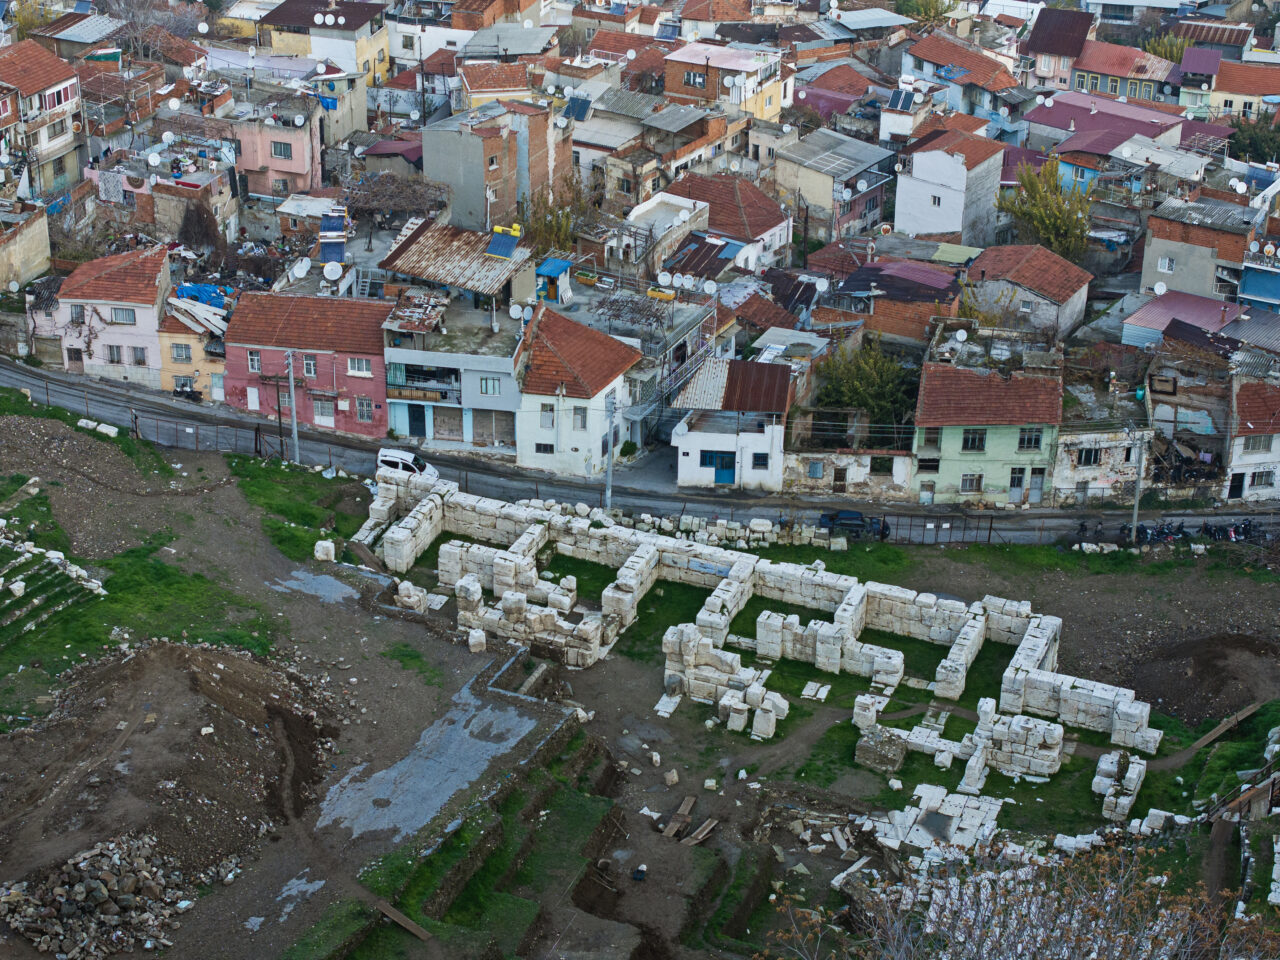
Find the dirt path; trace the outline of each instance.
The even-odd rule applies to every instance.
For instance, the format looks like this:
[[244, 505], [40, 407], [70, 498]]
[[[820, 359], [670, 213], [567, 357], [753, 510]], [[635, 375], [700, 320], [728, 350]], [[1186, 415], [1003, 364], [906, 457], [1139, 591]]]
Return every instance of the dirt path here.
[[1209, 898], [1216, 908], [1220, 905], [1221, 893], [1226, 882], [1227, 872], [1227, 854], [1234, 836], [1236, 825], [1233, 821], [1220, 819], [1214, 822], [1210, 836], [1210, 843], [1202, 865], [1202, 878]]

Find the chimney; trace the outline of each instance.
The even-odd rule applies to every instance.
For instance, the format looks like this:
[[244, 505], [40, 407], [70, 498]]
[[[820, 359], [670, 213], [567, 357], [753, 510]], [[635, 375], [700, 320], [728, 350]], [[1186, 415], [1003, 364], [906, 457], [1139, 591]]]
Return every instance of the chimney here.
[[1074, 118], [1070, 118], [1068, 131], [1074, 133], [1076, 128]]
[[1091, 100], [1090, 107], [1090, 115], [1094, 115], [1097, 113], [1097, 109], [1096, 100]]

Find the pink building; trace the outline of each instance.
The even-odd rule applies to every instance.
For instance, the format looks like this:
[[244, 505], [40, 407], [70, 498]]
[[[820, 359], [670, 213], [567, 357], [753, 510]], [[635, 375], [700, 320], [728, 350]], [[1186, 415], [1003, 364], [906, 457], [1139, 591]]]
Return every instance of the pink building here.
[[383, 325], [395, 306], [395, 301], [330, 297], [309, 297], [270, 293], [246, 293], [241, 296], [229, 320], [226, 336], [225, 403], [273, 419], [290, 416], [286, 352], [292, 350], [298, 424], [373, 437], [384, 437], [388, 431]]
[[81, 265], [62, 283], [54, 310], [37, 318], [36, 336], [59, 337], [66, 371], [137, 383], [155, 389], [161, 389], [161, 356], [158, 329], [171, 282], [167, 249], [161, 245], [97, 259]]

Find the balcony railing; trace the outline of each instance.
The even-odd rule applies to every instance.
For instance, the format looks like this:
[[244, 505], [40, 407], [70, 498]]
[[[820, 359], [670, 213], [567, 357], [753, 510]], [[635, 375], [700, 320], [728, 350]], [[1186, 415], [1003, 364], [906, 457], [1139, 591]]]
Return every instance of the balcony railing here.
[[395, 384], [387, 382], [387, 394], [389, 398], [415, 400], [427, 402], [461, 405], [460, 383], [454, 381], [442, 381], [423, 378], [407, 377], [404, 383]]

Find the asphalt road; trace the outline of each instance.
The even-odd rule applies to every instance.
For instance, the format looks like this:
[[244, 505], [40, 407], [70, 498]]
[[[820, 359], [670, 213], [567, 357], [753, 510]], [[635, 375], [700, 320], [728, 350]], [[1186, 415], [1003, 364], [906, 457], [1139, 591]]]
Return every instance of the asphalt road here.
[[[0, 358], [0, 386], [30, 389], [33, 400], [59, 406], [86, 417], [128, 429], [136, 426], [142, 437], [170, 449], [218, 450], [254, 454], [256, 430], [264, 450], [279, 451], [279, 425], [226, 407], [192, 404], [152, 390], [46, 370]], [[614, 485], [612, 506], [634, 512], [676, 517], [681, 514], [736, 519], [755, 517], [811, 522], [828, 509], [852, 509], [894, 517], [894, 540], [929, 543], [961, 538], [965, 515], [953, 508], [764, 495], [737, 490], [669, 493]], [[604, 501], [604, 482], [564, 478], [494, 462], [431, 451], [423, 452], [444, 478], [457, 481], [469, 492], [511, 500], [533, 497], [599, 505]], [[1082, 514], [1053, 511], [970, 511], [967, 515], [968, 538], [1013, 543], [1051, 542], [1064, 537], [1074, 540]], [[299, 444], [302, 463], [332, 465], [360, 475], [372, 475], [378, 442], [299, 429]], [[1128, 513], [1118, 510], [1083, 514], [1092, 532], [1096, 520], [1103, 520], [1105, 538], [1114, 540]], [[1203, 512], [1187, 511], [1168, 514], [1143, 513], [1148, 525], [1156, 516], [1185, 520], [1189, 528], [1198, 529]], [[1216, 522], [1250, 514], [1231, 511], [1212, 511]]]

